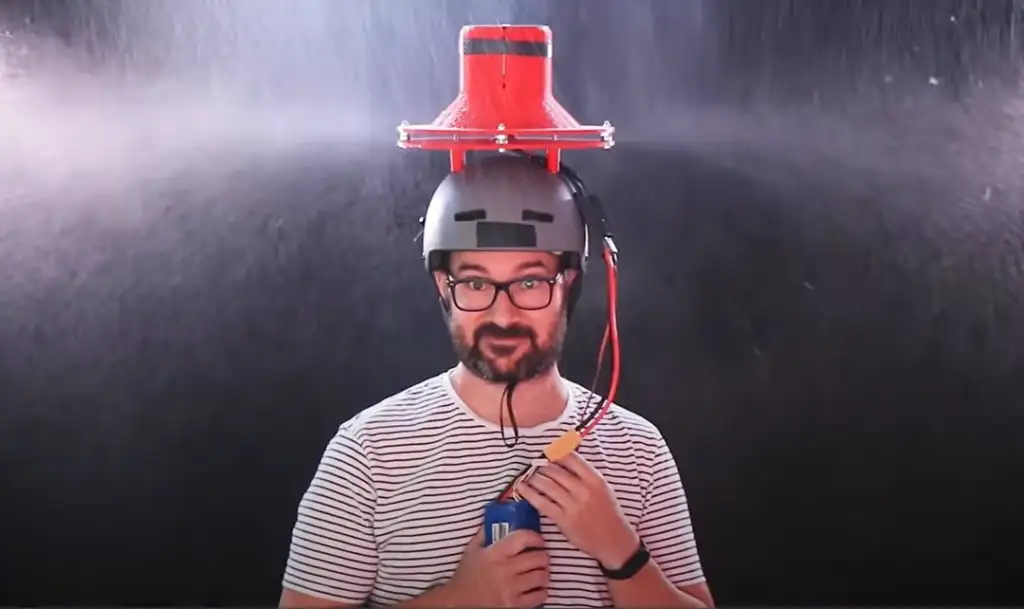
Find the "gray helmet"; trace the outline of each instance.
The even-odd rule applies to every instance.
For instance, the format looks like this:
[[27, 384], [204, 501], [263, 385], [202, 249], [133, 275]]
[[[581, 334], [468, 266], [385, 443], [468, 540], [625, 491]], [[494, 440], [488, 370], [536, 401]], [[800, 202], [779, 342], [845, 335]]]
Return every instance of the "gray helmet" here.
[[574, 192], [565, 178], [550, 171], [534, 159], [505, 153], [490, 156], [448, 176], [434, 192], [423, 221], [423, 255], [428, 271], [442, 270], [447, 264], [448, 253], [456, 251], [509, 250], [554, 252], [562, 255], [567, 266], [584, 270], [588, 252], [588, 235], [585, 222], [574, 198]]

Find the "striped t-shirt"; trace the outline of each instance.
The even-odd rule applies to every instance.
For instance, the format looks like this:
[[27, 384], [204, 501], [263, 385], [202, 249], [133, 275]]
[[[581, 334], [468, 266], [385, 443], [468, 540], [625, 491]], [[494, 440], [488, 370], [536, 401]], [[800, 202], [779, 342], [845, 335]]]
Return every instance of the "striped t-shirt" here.
[[[565, 410], [555, 422], [520, 430], [517, 446], [507, 448], [496, 425], [477, 416], [455, 394], [448, 371], [382, 401], [344, 423], [327, 446], [314, 477], [299, 506], [283, 586], [298, 592], [343, 603], [367, 603], [380, 607], [410, 599], [451, 578], [467, 543], [482, 525], [484, 507], [560, 433], [576, 425], [588, 408], [589, 391], [568, 380], [569, 396]], [[592, 433], [585, 438], [578, 452], [605, 476], [626, 515], [669, 580], [680, 587], [704, 582], [684, 490], [673, 458], [658, 428], [640, 416], [614, 404]], [[542, 532], [550, 558], [550, 585], [545, 606], [606, 607], [613, 603], [597, 562], [575, 548], [552, 522], [542, 517]]]

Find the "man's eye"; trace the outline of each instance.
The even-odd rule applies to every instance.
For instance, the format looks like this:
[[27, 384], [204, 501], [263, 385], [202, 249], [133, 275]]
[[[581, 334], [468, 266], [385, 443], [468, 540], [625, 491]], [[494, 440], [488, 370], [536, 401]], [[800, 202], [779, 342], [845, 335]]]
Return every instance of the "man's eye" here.
[[526, 290], [531, 290], [537, 287], [537, 281], [534, 279], [525, 279], [520, 282], [521, 287]]
[[471, 290], [477, 291], [481, 291], [487, 288], [487, 283], [481, 280], [471, 280], [467, 282], [467, 284]]

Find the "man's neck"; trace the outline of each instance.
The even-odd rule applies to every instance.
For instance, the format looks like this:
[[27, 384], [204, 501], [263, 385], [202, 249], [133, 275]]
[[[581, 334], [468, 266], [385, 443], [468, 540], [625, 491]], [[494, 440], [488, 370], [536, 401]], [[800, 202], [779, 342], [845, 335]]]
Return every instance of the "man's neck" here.
[[[518, 427], [531, 427], [555, 420], [562, 414], [568, 400], [568, 390], [555, 365], [554, 366], [545, 373], [535, 378], [519, 382], [514, 389], [511, 402]], [[502, 417], [501, 410], [506, 407], [503, 397], [507, 384], [489, 382], [472, 373], [464, 365], [459, 364], [452, 374], [451, 381], [456, 393], [469, 408], [482, 418], [496, 424], [503, 421], [506, 427], [511, 427], [507, 411]]]

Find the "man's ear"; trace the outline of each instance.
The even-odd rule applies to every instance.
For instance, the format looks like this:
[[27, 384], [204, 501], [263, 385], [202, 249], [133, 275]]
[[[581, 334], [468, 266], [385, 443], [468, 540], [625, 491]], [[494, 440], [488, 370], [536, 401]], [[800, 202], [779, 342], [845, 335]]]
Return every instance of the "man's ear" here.
[[570, 287], [576, 282], [580, 275], [580, 270], [573, 268], [567, 268], [563, 273], [565, 280], [565, 286]]
[[451, 305], [450, 300], [451, 296], [447, 286], [448, 274], [443, 271], [435, 271], [432, 275], [434, 279], [440, 306], [445, 315], [450, 315], [451, 309]]
[[446, 272], [438, 270], [440, 271], [434, 271], [432, 274], [438, 294], [443, 297], [447, 294], [447, 282], [448, 276]]

